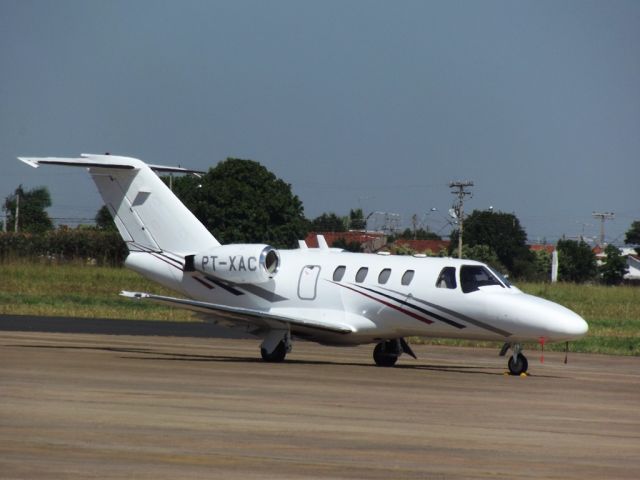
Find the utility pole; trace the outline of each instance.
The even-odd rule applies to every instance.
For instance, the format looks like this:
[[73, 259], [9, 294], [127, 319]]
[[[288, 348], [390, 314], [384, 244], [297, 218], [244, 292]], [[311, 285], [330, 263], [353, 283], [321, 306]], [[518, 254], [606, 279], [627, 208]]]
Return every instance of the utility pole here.
[[601, 220], [600, 233], [600, 239], [599, 244], [601, 247], [604, 245], [605, 235], [605, 231], [604, 226], [605, 220], [611, 220], [615, 218], [615, 212], [597, 212], [593, 211], [592, 214], [593, 218], [597, 218]]
[[462, 258], [462, 244], [463, 232], [464, 210], [464, 198], [468, 195], [472, 195], [471, 191], [465, 189], [468, 187], [474, 187], [474, 181], [452, 181], [448, 186], [452, 189], [451, 193], [457, 196], [458, 200], [456, 204], [453, 206], [459, 225], [458, 248], [458, 258]]
[[16, 204], [15, 217], [14, 228], [14, 232], [17, 233], [19, 229], [19, 216], [20, 196], [20, 188], [16, 193]]

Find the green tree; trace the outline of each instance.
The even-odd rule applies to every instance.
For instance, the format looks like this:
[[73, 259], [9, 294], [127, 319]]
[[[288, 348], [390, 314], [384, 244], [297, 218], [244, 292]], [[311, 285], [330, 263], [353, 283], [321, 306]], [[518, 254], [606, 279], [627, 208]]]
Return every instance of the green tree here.
[[602, 280], [606, 285], [619, 285], [623, 280], [624, 275], [628, 272], [626, 260], [621, 254], [619, 249], [612, 245], [608, 245], [605, 249], [606, 258], [603, 264], [599, 268]]
[[533, 252], [534, 256], [534, 269], [533, 274], [530, 279], [538, 282], [542, 281], [546, 282], [550, 281], [551, 275], [552, 254], [544, 250], [538, 250]]
[[356, 209], [351, 209], [349, 215], [349, 229], [354, 230], [366, 230], [366, 222], [364, 216], [363, 210], [360, 208]]
[[417, 229], [415, 232], [409, 228], [407, 228], [397, 237], [404, 239], [429, 240], [441, 240], [441, 237], [433, 232], [426, 230], [422, 228]]
[[636, 253], [640, 256], [640, 221], [634, 221], [625, 235], [625, 243], [629, 245], [639, 245], [636, 248]]
[[112, 216], [107, 206], [103, 205], [97, 212], [95, 217], [96, 227], [101, 230], [106, 231], [116, 231], [117, 229]]
[[53, 223], [45, 209], [51, 206], [51, 199], [49, 191], [46, 187], [40, 187], [25, 191], [20, 184], [13, 194], [8, 196], [5, 200], [4, 207], [7, 214], [7, 228], [9, 232], [15, 230], [16, 215], [18, 219], [18, 231], [22, 232], [39, 234], [44, 232], [53, 228]]
[[559, 240], [557, 246], [559, 266], [559, 280], [576, 283], [582, 283], [588, 281], [593, 280], [597, 274], [597, 265], [595, 255], [590, 247], [583, 241], [578, 242], [573, 240]]
[[[513, 214], [499, 212], [474, 210], [464, 221], [463, 244], [469, 247], [480, 245], [486, 245], [494, 252], [500, 262], [512, 276], [519, 278], [529, 276], [534, 266], [534, 257], [526, 244], [527, 236], [517, 217]], [[458, 240], [458, 230], [454, 230], [451, 235], [450, 254], [457, 248]]]
[[413, 255], [417, 253], [416, 251], [411, 248], [407, 245], [403, 244], [395, 244], [390, 246], [390, 250], [393, 255]]
[[333, 241], [332, 246], [334, 248], [341, 248], [347, 251], [354, 252], [362, 252], [362, 246], [359, 242], [353, 241], [348, 242], [344, 237], [340, 237]]
[[297, 245], [297, 240], [305, 237], [308, 230], [308, 223], [304, 216], [302, 202], [291, 192], [291, 186], [280, 179], [259, 163], [251, 160], [229, 158], [212, 168], [200, 178], [191, 176], [173, 179], [173, 191], [194, 214], [216, 237], [221, 243], [256, 243], [265, 242], [277, 247], [293, 247]]
[[344, 219], [335, 214], [336, 213], [330, 212], [332, 213], [324, 213], [312, 220], [309, 227], [311, 231], [318, 232], [343, 232], [347, 231]]
[[479, 261], [488, 265], [501, 272], [506, 272], [506, 268], [502, 264], [492, 248], [486, 245], [475, 245], [473, 246], [463, 245], [462, 254], [462, 258]]

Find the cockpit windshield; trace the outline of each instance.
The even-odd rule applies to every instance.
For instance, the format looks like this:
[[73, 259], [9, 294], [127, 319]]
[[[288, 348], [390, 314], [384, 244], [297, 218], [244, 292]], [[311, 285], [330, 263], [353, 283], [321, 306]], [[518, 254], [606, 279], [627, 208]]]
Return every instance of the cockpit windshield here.
[[478, 265], [462, 265], [460, 272], [460, 280], [463, 293], [469, 293], [477, 290], [481, 287], [488, 286], [499, 286], [503, 288], [505, 287], [492, 272], [486, 267]]
[[507, 278], [503, 275], [497, 270], [493, 268], [490, 268], [491, 272], [496, 276], [497, 276], [500, 281], [508, 288], [511, 288], [512, 285]]

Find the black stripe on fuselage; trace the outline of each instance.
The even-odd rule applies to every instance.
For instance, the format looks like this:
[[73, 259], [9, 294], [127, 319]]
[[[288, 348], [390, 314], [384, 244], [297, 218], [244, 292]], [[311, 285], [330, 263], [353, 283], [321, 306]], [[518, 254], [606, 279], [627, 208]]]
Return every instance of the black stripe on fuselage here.
[[146, 252], [148, 253], [154, 257], [162, 261], [176, 269], [183, 272], [183, 268], [182, 264], [176, 264], [174, 259], [165, 255], [162, 255], [162, 253], [152, 252]]
[[272, 303], [288, 300], [286, 297], [283, 297], [270, 290], [267, 290], [254, 284], [242, 284], [240, 285], [236, 285], [237, 287], [245, 290], [250, 293], [259, 297]]
[[161, 251], [156, 251], [138, 243], [134, 242], [128, 242], [128, 244], [140, 249], [143, 253], [147, 253], [181, 271], [184, 269], [184, 264], [180, 260], [173, 257], [167, 254], [167, 252]]
[[193, 279], [201, 284], [210, 290], [214, 289], [215, 287], [204, 280], [200, 278], [196, 277], [192, 277]]
[[413, 309], [447, 324], [459, 329], [463, 329], [467, 326], [446, 318], [438, 314], [413, 304], [405, 300], [386, 294], [374, 289], [362, 286], [359, 287], [382, 296], [395, 301], [405, 306]]
[[[507, 337], [511, 336], [513, 334], [506, 331], [470, 317], [442, 306], [412, 296], [412, 300], [423, 304], [447, 314], [455, 317], [460, 320], [500, 335]], [[380, 287], [384, 290], [396, 294], [402, 295], [402, 293], [397, 291]]]
[[[210, 276], [205, 276], [206, 280], [229, 292], [236, 296], [244, 295], [245, 293], [241, 291], [236, 287], [242, 288], [248, 292], [272, 303], [288, 300], [287, 298], [253, 284], [247, 284], [239, 285], [221, 281]], [[170, 256], [165, 252], [157, 252], [137, 243], [129, 242], [136, 247], [169, 265], [184, 272], [184, 264], [178, 260]], [[213, 289], [214, 287], [208, 284], [201, 279], [194, 277], [193, 278], [208, 288]]]
[[415, 319], [427, 324], [432, 324], [435, 322], [428, 318], [423, 317], [411, 311], [405, 309], [381, 299], [373, 296], [369, 294], [356, 289], [354, 287], [329, 280], [328, 281], [344, 288], [355, 292], [365, 297], [375, 301], [400, 312]]
[[242, 290], [252, 294], [272, 303], [288, 300], [287, 298], [279, 295], [272, 291], [267, 290], [254, 284], [238, 284], [219, 280], [214, 277], [207, 275], [205, 278], [216, 285], [237, 296], [246, 294]]
[[244, 295], [244, 292], [238, 290], [232, 286], [225, 283], [213, 277], [206, 275], [205, 278], [212, 283], [228, 292], [234, 294], [232, 295], [239, 296]]

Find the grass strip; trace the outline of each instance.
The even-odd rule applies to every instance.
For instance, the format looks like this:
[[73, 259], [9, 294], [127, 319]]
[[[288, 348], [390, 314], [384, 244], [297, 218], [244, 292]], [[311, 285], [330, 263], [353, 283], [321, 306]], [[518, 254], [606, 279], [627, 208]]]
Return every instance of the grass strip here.
[[23, 262], [16, 261], [8, 264], [0, 264], [0, 314], [15, 314], [30, 315], [149, 320], [198, 321], [194, 314], [183, 309], [176, 309], [148, 302], [137, 302], [119, 296], [119, 292], [123, 290], [155, 292], [164, 295], [176, 295], [176, 293], [162, 287], [125, 268], [116, 268], [92, 266], [75, 263], [62, 264]]

